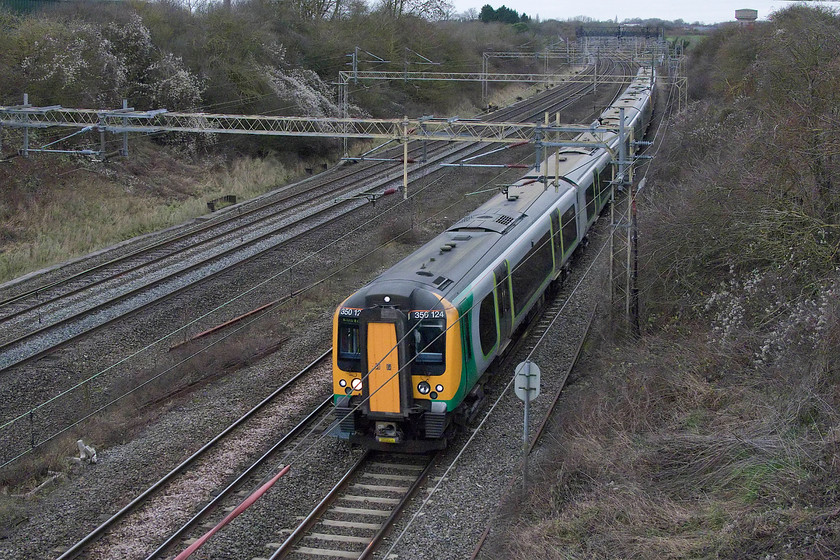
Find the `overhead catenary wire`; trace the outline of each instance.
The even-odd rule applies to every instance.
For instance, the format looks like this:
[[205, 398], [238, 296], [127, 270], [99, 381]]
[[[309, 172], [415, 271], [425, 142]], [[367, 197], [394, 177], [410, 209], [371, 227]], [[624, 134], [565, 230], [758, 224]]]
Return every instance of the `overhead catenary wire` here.
[[[323, 433], [313, 439], [311, 436], [322, 426], [326, 419], [323, 419], [312, 427], [307, 437], [300, 439], [298, 443], [291, 449], [286, 454], [283, 458], [283, 464], [278, 467], [278, 473], [287, 471], [294, 464], [298, 464], [305, 459], [311, 450], [321, 441], [328, 436]], [[272, 481], [276, 481], [280, 474], [270, 473], [257, 484], [258, 492]], [[305, 443], [310, 445], [298, 453], [298, 449]], [[246, 500], [253, 500], [254, 493], [250, 493]], [[428, 187], [442, 179], [442, 178], [432, 182]], [[438, 213], [446, 211], [449, 208], [445, 208]], [[381, 387], [372, 392], [374, 395]], [[193, 546], [190, 550], [194, 550], [197, 546]], [[422, 191], [418, 191], [412, 198], [421, 192]], [[209, 538], [210, 533], [204, 536]], [[185, 554], [189, 551], [185, 551], [181, 554]]]
[[[508, 392], [514, 380], [512, 377], [480, 423], [473, 432], [464, 446], [433, 488], [418, 510], [398, 537], [384, 557], [388, 557], [408, 529], [420, 514], [427, 503], [437, 491], [452, 469], [470, 445], [485, 423], [502, 399]], [[601, 247], [588, 268], [570, 293], [567, 299], [542, 336], [531, 351], [526, 359], [530, 359], [565, 308], [568, 304], [572, 297], [588, 278], [594, 266], [607, 246], [606, 242]], [[310, 445], [299, 454], [305, 456], [313, 447], [328, 435], [322, 434], [314, 440], [303, 440], [284, 457], [284, 463], [280, 467], [295, 464], [296, 460], [288, 461], [288, 457], [293, 455], [305, 441]], [[402, 369], [412, 362], [416, 358], [411, 358], [407, 364], [398, 369], [389, 379], [385, 381], [364, 400], [368, 400], [388, 383], [392, 379], [397, 376]], [[436, 339], [444, 335], [459, 322], [455, 322], [447, 328], [426, 346], [423, 350], [432, 346]], [[368, 377], [378, 364], [375, 364], [362, 378]], [[475, 302], [466, 313], [470, 313], [480, 302]], [[514, 268], [511, 274], [528, 260], [525, 259]], [[359, 403], [348, 415], [354, 412], [364, 403]], [[315, 426], [310, 433], [321, 427], [323, 422]], [[395, 350], [397, 346], [390, 349], [389, 354]], [[552, 243], [550, 239], [544, 243]], [[398, 345], [405, 337], [396, 343]], [[386, 358], [383, 357], [379, 364]]]
[[[463, 447], [447, 468], [437, 483], [432, 489], [384, 556], [386, 558], [390, 556], [394, 549], [415, 521], [446, 479], [451, 471], [471, 444], [497, 406], [508, 392], [515, 379], [513, 375], [499, 396], [471, 435]], [[528, 354], [525, 360], [530, 360], [541, 345], [572, 298], [584, 282], [590, 275], [593, 269], [608, 245], [604, 243], [578, 282], [570, 293], [566, 301], [549, 324], [545, 331]], [[611, 225], [610, 235], [613, 235], [617, 227], [616, 223]], [[471, 307], [476, 307], [477, 303]]]
[[[375, 390], [369, 393], [367, 399], [363, 399], [349, 412], [345, 416], [345, 418], [354, 413], [374, 395], [398, 375], [416, 359], [416, 354], [411, 358], [397, 370]], [[386, 358], [397, 349], [402, 342], [408, 338], [411, 333], [418, 327], [419, 323], [411, 327], [401, 339], [396, 342], [382, 358], [365, 373], [361, 377], [362, 380], [367, 379]], [[461, 322], [458, 320], [450, 325], [428, 343], [419, 353], [421, 353], [434, 345], [436, 341], [447, 334], [449, 330]], [[530, 259], [535, 257], [536, 251], [517, 264], [509, 273], [511, 275], [522, 266]], [[304, 454], [328, 435], [323, 434], [317, 438], [303, 451]], [[540, 244], [537, 248], [553, 243], [554, 235], [560, 235], [561, 231], [557, 231], [544, 242]], [[301, 440], [296, 447], [289, 451], [289, 455], [294, 455], [298, 447], [308, 440]], [[465, 314], [469, 314], [481, 302], [476, 302], [468, 308]], [[323, 423], [320, 423], [312, 428], [312, 432], [321, 427]], [[479, 281], [491, 273], [489, 270]], [[593, 199], [592, 204], [596, 203]]]
[[[409, 329], [406, 333], [383, 357], [380, 361], [376, 364], [365, 374], [363, 374], [362, 379], [366, 378], [375, 370], [377, 365], [381, 364], [398, 346], [401, 343], [413, 332], [417, 325], [416, 325]], [[409, 360], [406, 364], [396, 370], [389, 379], [384, 382], [376, 390], [369, 394], [368, 399], [378, 391], [401, 371], [413, 362], [416, 356]], [[429, 342], [423, 350], [425, 350], [432, 346], [440, 337], [445, 335], [453, 326], [461, 321], [457, 321], [451, 325]], [[531, 254], [517, 265], [510, 273], [511, 274], [535, 255]], [[312, 448], [317, 443], [326, 436], [322, 435], [310, 444], [307, 450]], [[302, 443], [309, 440], [302, 440], [294, 449], [290, 450], [289, 455], [293, 455]], [[553, 242], [553, 236], [540, 245], [540, 247]], [[576, 170], [586, 165], [587, 165], [585, 161], [572, 169], [572, 171]], [[361, 403], [353, 408], [349, 414], [351, 414], [357, 410], [364, 403]], [[467, 312], [468, 314], [479, 302], [473, 304]], [[320, 423], [313, 428], [313, 432], [321, 426]], [[594, 198], [589, 204], [595, 204]], [[558, 230], [554, 235], [559, 235], [560, 233]], [[529, 159], [524, 157], [523, 161]]]
[[[284, 462], [285, 464], [281, 468], [288, 469], [291, 464], [297, 462], [301, 459], [301, 455], [305, 457], [307, 455], [307, 451], [311, 449], [320, 441], [326, 436], [322, 434], [313, 441], [313, 440], [309, 439], [301, 440], [301, 442], [294, 448], [287, 453], [286, 457], [284, 457]], [[306, 442], [310, 444], [309, 447], [308, 447], [301, 452], [296, 459], [294, 459], [290, 462], [285, 460], [289, 458], [290, 456], [294, 456], [299, 446], [303, 444], [303, 442]], [[378, 388], [371, 393], [368, 397], [369, 398], [378, 391], [386, 384], [387, 384], [387, 380], [378, 387]], [[587, 271], [584, 276], [578, 284], [573, 292], [577, 290], [577, 287], [581, 285], [581, 284], [584, 278], [585, 279], [588, 274], [589, 270], [591, 270], [592, 266], [590, 264], [590, 268]], [[455, 321], [453, 324], [448, 327], [447, 327], [446, 331], [445, 331], [436, 337], [436, 339], [440, 337], [440, 336], [444, 336], [445, 332], [452, 328], [455, 324], [459, 324]], [[514, 271], [520, 266], [522, 266], [527, 259], [526, 257], [526, 259], [519, 263], [514, 269]], [[386, 356], [392, 352], [393, 352], [394, 348], [392, 348], [382, 359], [380, 362], [385, 359]], [[399, 370], [392, 375], [391, 380], [394, 376], [398, 375], [399, 371], [403, 369], [402, 366]], [[506, 393], [512, 382], [513, 381], [509, 382], [504, 392]], [[430, 347], [434, 342], [434, 340], [430, 341], [426, 348]], [[599, 250], [598, 256], [597, 254], [596, 257], [595, 261], [597, 261], [597, 259], [601, 252], [603, 251], [603, 246], [600, 252]], [[548, 240], [544, 243], [550, 243], [552, 239], [551, 240], [551, 235]], [[373, 366], [375, 367], [370, 371], [368, 371], [367, 375], [369, 376], [371, 372], [377, 366]], [[475, 303], [470, 309], [474, 308], [479, 303]], [[485, 416], [485, 420], [484, 421], [483, 420], [481, 425], [483, 426], [484, 422], [488, 416]], [[458, 457], [460, 457], [464, 450], [463, 450], [459, 453]], [[409, 363], [415, 359], [413, 358], [412, 357], [410, 361], [409, 359]], [[314, 431], [318, 426], [314, 427], [313, 428], [313, 433]], [[435, 489], [441, 484], [439, 482]], [[559, 234], [559, 231], [554, 234], [557, 235]], [[593, 199], [592, 204], [596, 203]], [[414, 327], [408, 331], [411, 332]], [[470, 440], [471, 442], [473, 438], [471, 436]], [[498, 404], [499, 400], [497, 400], [496, 404]], [[405, 337], [400, 341], [400, 342], [405, 339]], [[452, 467], [452, 465], [450, 465], [450, 470]], [[495, 403], [493, 407], [494, 409], [495, 407]], [[469, 313], [469, 310], [466, 312]], [[408, 336], [408, 333], [405, 335]], [[400, 540], [398, 539], [397, 543]], [[447, 470], [448, 474], [449, 470]], [[564, 307], [565, 309], [565, 304]], [[416, 353], [415, 356], [416, 358]], [[454, 461], [453, 464], [454, 466]], [[425, 501], [424, 504], [426, 503]]]
[[[363, 380], [369, 377], [372, 372], [413, 332], [417, 325], [414, 325], [380, 360], [378, 363], [373, 365], [366, 374], [361, 375]], [[368, 399], [379, 391], [383, 387], [416, 359], [416, 355], [409, 360], [409, 361], [394, 372], [389, 379], [385, 380], [376, 390], [369, 394]], [[445, 336], [448, 331], [461, 321], [457, 321], [445, 329], [441, 333], [431, 340], [423, 350], [425, 350], [432, 346], [440, 337]], [[529, 259], [534, 257], [537, 252], [534, 252], [520, 262], [508, 273], [511, 275], [520, 267], [526, 263]], [[359, 403], [344, 417], [346, 417], [358, 410], [360, 406], [366, 402], [366, 398]], [[311, 449], [314, 445], [326, 436], [321, 434], [307, 449]], [[553, 242], [553, 235], [539, 246], [541, 247]], [[571, 171], [573, 171], [592, 163], [582, 162]], [[466, 312], [468, 315], [480, 302], [476, 302]], [[303, 441], [294, 449], [292, 449], [289, 454], [293, 454]], [[313, 430], [320, 428], [320, 424], [313, 428]], [[554, 235], [560, 235], [560, 231], [554, 233]], [[590, 203], [595, 205], [595, 198]]]
[[[439, 489], [463, 455], [470, 447], [476, 437], [481, 431], [485, 424], [501, 401], [509, 392], [516, 378], [512, 376], [499, 395], [461, 449], [422, 502], [412, 517], [394, 541], [388, 551], [382, 558], [388, 558], [413, 524], [421, 514], [426, 506]], [[530, 359], [569, 302], [580, 287], [587, 278], [607, 245], [605, 242], [594, 258], [592, 262], [570, 293], [567, 299], [540, 339], [528, 355], [526, 360]]]
[[[273, 281], [281, 278], [294, 268], [301, 265], [337, 244], [363, 230], [388, 213], [399, 212], [408, 201], [402, 200], [392, 207], [349, 230], [343, 235], [336, 238], [322, 247], [246, 290], [172, 331], [160, 337], [134, 352], [118, 360], [109, 366], [91, 375], [58, 394], [0, 425], [0, 431], [6, 429], [41, 409], [100, 377], [110, 371], [180, 333], [196, 323], [227, 307], [243, 297]], [[248, 321], [231, 333], [210, 344], [130, 391], [114, 399], [105, 405], [71, 425], [45, 438], [38, 446], [51, 440], [112, 405], [164, 375], [200, 353], [250, 325], [253, 321]], [[305, 288], [298, 291], [298, 295], [319, 285], [348, 268], [385, 245], [385, 242], [362, 257]], [[409, 200], [413, 201], [414, 197], [421, 194], [445, 178], [441, 176], [415, 192]], [[0, 465], [1, 469], [32, 451], [31, 448]], [[260, 320], [261, 315], [253, 320]], [[445, 212], [447, 208], [440, 212]]]
[[[357, 231], [376, 218], [372, 218], [369, 222], [360, 225], [343, 236], [338, 238], [331, 243], [312, 253], [303, 259], [283, 270], [247, 291], [242, 293], [212, 310], [162, 337], [112, 365], [82, 381], [24, 413], [0, 426], [0, 430], [4, 429], [45, 406], [116, 367], [125, 361], [136, 356], [152, 347], [182, 331], [191, 325], [240, 298], [268, 282], [283, 275], [296, 266], [301, 264], [330, 247], [333, 244]], [[388, 210], [390, 211], [399, 206], [400, 205]]]
[[[485, 421], [482, 421], [482, 426], [484, 422]], [[494, 406], [495, 408], [495, 403]], [[459, 456], [460, 458], [460, 453]], [[497, 400], [497, 402], [498, 402], [498, 401]], [[471, 439], [472, 441], [472, 438]], [[463, 451], [462, 450], [462, 452], [463, 452]], [[451, 468], [451, 467], [450, 466], [450, 468]], [[448, 472], [448, 471], [447, 470], [447, 472]], [[439, 484], [440, 484], [440, 483], [439, 482]]]
[[[319, 442], [327, 436], [322, 434], [314, 440], [309, 439], [303, 440], [284, 457], [284, 465], [281, 465], [281, 468], [288, 469], [290, 465], [294, 463], [299, 461], [301, 455], [306, 456], [307, 452], [315, 446]], [[472, 435], [469, 440], [465, 446], [459, 453], [457, 457], [449, 467], [444, 475], [421, 506], [421, 510], [440, 486], [447, 475], [457, 461], [466, 450], [474, 438], [486, 421], [489, 416], [501, 400], [502, 395], [506, 394], [511, 385], [513, 381], [512, 379], [508, 383], [503, 392], [494, 404], [479, 426]], [[597, 261], [603, 251], [606, 244], [604, 244], [598, 253], [590, 266], [584, 274], [580, 281], [570, 295], [570, 300], [572, 295], [573, 295], [586, 278], [594, 265]], [[418, 511], [397, 539], [385, 557], [389, 556], [391, 551], [398, 543], [407, 530], [411, 523], [416, 519], [420, 512]], [[380, 390], [403, 369], [404, 366], [397, 370], [390, 378], [382, 383], [379, 387], [369, 394], [368, 399], [374, 394]], [[286, 461], [290, 456], [294, 456], [298, 448], [302, 445], [304, 441], [309, 443], [309, 447], [305, 449], [298, 455], [297, 459], [294, 459], [290, 462]], [[435, 340], [441, 336], [444, 336], [446, 332], [456, 324], [459, 322], [455, 322], [446, 329], [446, 330], [436, 337], [435, 336]], [[395, 346], [380, 360], [380, 364], [387, 356], [387, 355], [394, 351], [397, 346]], [[514, 268], [514, 271], [525, 262], [526, 258]], [[369, 376], [373, 370], [376, 366], [375, 364], [372, 369], [367, 372], [366, 376]], [[434, 340], [429, 342], [429, 343], [424, 350], [430, 347], [434, 342]], [[467, 313], [478, 304], [477, 302], [471, 306]], [[312, 428], [310, 435], [315, 432], [314, 431], [318, 426]], [[551, 243], [551, 238], [544, 243]], [[563, 310], [568, 303], [568, 299], [565, 305], [564, 303]], [[397, 345], [405, 339], [405, 336], [397, 344]], [[409, 363], [415, 359], [414, 357], [409, 360]], [[409, 331], [413, 330], [414, 326]], [[560, 233], [558, 231], [555, 235]], [[407, 332], [406, 337], [409, 336]], [[592, 203], [594, 204], [594, 199]], [[552, 321], [553, 326], [554, 321]], [[540, 338], [540, 343], [542, 340]]]

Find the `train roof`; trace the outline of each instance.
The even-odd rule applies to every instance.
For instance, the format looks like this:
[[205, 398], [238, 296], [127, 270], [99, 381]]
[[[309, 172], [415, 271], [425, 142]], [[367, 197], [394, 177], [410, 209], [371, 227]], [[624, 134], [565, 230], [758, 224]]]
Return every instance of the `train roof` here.
[[575, 192], [571, 185], [563, 183], [557, 190], [552, 186], [547, 188], [543, 182], [522, 181], [509, 187], [507, 194], [497, 194], [477, 209], [454, 224], [448, 229], [371, 282], [367, 291], [372, 294], [384, 287], [398, 295], [408, 296], [415, 288], [423, 288], [445, 297], [459, 293], [477, 278], [478, 273], [485, 270], [503, 254], [512, 241], [520, 236], [564, 196], [574, 197]]

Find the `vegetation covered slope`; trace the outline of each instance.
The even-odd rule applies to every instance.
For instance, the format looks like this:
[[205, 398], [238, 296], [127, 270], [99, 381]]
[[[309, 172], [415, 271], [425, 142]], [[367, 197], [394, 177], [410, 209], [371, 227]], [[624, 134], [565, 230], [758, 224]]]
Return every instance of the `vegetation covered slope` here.
[[505, 558], [836, 558], [840, 547], [840, 254], [840, 182], [840, 17], [828, 11], [797, 6], [782, 11], [754, 29], [732, 29], [716, 33], [695, 50], [689, 66], [693, 100], [687, 113], [674, 116], [652, 167], [640, 207], [640, 269], [643, 309], [643, 336], [637, 340], [605, 339], [585, 375], [572, 380], [555, 436], [557, 446], [542, 467], [541, 489], [512, 507]]
[[[553, 22], [521, 26], [432, 20], [413, 14], [416, 2], [382, 3], [371, 9], [364, 2], [325, 2], [248, 0], [225, 10], [222, 3], [130, 2], [58, 2], [53, 8], [26, 15], [0, 11], [0, 106], [21, 104], [25, 92], [34, 106], [60, 105], [71, 108], [119, 108], [123, 99], [138, 110], [159, 109], [245, 114], [341, 116], [334, 84], [340, 70], [350, 70], [348, 54], [360, 46], [359, 69], [479, 71], [484, 50], [538, 49], [557, 40], [560, 24]], [[14, 155], [22, 145], [21, 131], [3, 127], [0, 163], [0, 282], [137, 235], [178, 223], [206, 212], [205, 202], [226, 194], [247, 198], [274, 188], [312, 167], [340, 158], [341, 144], [335, 140], [172, 134], [130, 138], [129, 157], [97, 162], [88, 157], [33, 154], [28, 160]], [[482, 110], [479, 84], [397, 82], [352, 84], [349, 98], [351, 116], [401, 117], [430, 114], [470, 116]], [[88, 133], [54, 145], [52, 149], [99, 148], [99, 135]], [[30, 147], [39, 147], [62, 138], [72, 131], [48, 129], [31, 133]], [[516, 65], [522, 72], [539, 67], [540, 60], [513, 61], [493, 58], [492, 65]], [[119, 150], [122, 138], [107, 135], [107, 152]], [[388, 62], [373, 64], [371, 53]], [[432, 60], [440, 66], [419, 65]]]

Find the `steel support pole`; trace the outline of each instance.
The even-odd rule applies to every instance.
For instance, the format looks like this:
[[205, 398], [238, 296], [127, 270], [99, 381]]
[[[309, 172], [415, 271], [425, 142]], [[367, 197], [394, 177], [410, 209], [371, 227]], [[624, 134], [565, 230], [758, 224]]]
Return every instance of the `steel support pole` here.
[[488, 93], [488, 84], [487, 80], [488, 68], [488, 57], [487, 53], [483, 53], [482, 66], [482, 75], [481, 79], [482, 87], [482, 101], [487, 101]]
[[[23, 157], [28, 157], [29, 143], [29, 125], [28, 127], [29, 115], [25, 112], [23, 116], [25, 125], [24, 128], [24, 133], [23, 146], [22, 153]], [[24, 92], [24, 108], [29, 106], [28, 98], [28, 94]]]
[[[624, 108], [619, 108], [619, 184], [623, 186], [628, 184], [627, 177], [627, 163], [628, 159], [627, 148], [628, 137], [625, 124], [625, 112]], [[626, 269], [625, 284], [625, 316], [629, 324], [630, 318], [630, 276], [631, 254], [630, 232], [628, 228], [626, 236], [627, 242]], [[632, 195], [632, 183], [628, 188], [628, 205], [627, 209], [628, 227], [631, 215]]]
[[[546, 151], [546, 166], [544, 174], [544, 191], [548, 189], [548, 180], [547, 178], [549, 173], [548, 164], [547, 158], [549, 158], [547, 149]], [[550, 116], [548, 110], [544, 114], [544, 123], [547, 128], [550, 126]], [[541, 169], [542, 161], [537, 164], [541, 167], [538, 168]]]
[[[345, 119], [349, 117], [348, 98], [348, 81], [338, 81], [338, 102], [340, 110], [340, 116]], [[348, 149], [348, 139], [347, 134], [348, 125], [346, 122], [342, 127], [342, 131], [345, 134], [342, 136], [343, 146], [343, 157], [346, 158], [349, 156]]]
[[100, 144], [99, 157], [104, 158], [105, 156], [106, 143], [105, 138], [105, 126], [104, 117], [100, 117], [98, 128], [100, 136]]
[[[120, 155], [124, 157], [128, 157], [128, 135], [127, 131], [122, 133], [123, 138], [122, 147]], [[128, 109], [128, 104], [127, 99], [123, 99], [123, 103], [122, 107], [124, 111]], [[123, 119], [123, 125], [127, 127], [128, 120], [125, 116]]]
[[628, 221], [626, 239], [626, 254], [625, 289], [625, 317], [628, 323], [630, 322], [630, 285], [631, 267], [632, 249], [630, 239], [630, 222], [632, 211], [633, 200], [632, 191], [632, 184], [628, 191], [627, 196], [628, 203], [627, 210]]
[[358, 83], [358, 54], [359, 48], [357, 45], [354, 50], [352, 61], [352, 67], [354, 83]]
[[637, 255], [637, 223], [636, 200], [631, 185], [631, 216], [629, 245], [632, 249], [632, 262], [629, 299], [629, 305], [631, 328], [634, 335], [640, 336], [639, 308], [639, 295], [637, 285], [638, 266]]
[[[614, 296], [615, 292], [614, 281], [614, 274], [615, 256], [614, 254], [615, 236], [617, 229], [615, 222], [615, 186], [614, 182], [611, 182], [610, 205], [610, 225], [611, 229], [610, 233], [609, 246], [610, 261], [609, 270], [610, 304], [610, 316], [613, 317]], [[613, 169], [613, 177], [614, 175], [614, 167]]]
[[[559, 192], [559, 162], [560, 164], [559, 155], [559, 146], [555, 148], [555, 192]], [[559, 129], [560, 123], [560, 113], [559, 110], [556, 114], [556, 124]], [[557, 131], [556, 140], [559, 144], [560, 138], [560, 133]]]
[[404, 200], [407, 200], [408, 196], [408, 148], [408, 121], [406, 116], [403, 128], [403, 142], [404, 146], [403, 151], [403, 184]]
[[627, 182], [626, 170], [627, 162], [627, 136], [625, 124], [625, 108], [619, 108], [619, 177], [620, 185], [624, 186]]

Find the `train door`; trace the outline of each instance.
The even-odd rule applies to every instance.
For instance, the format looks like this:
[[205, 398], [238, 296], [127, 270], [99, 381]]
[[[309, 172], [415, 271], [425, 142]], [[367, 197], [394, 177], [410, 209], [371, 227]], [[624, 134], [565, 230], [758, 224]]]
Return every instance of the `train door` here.
[[397, 309], [374, 307], [362, 310], [359, 316], [361, 341], [361, 370], [368, 373], [363, 377], [362, 396], [364, 401], [363, 410], [379, 418], [394, 418], [407, 416], [411, 401], [410, 368], [403, 367], [406, 363], [406, 334], [407, 316]]
[[508, 277], [509, 275], [509, 266], [506, 260], [494, 270], [495, 284], [499, 318], [498, 322], [500, 331], [500, 348], [510, 338], [512, 322], [511, 301]]
[[369, 375], [368, 384], [370, 395], [369, 405], [371, 412], [380, 412], [397, 414], [401, 412], [399, 364], [398, 357], [395, 323], [370, 323], [367, 325], [368, 335], [367, 361], [371, 370]]

